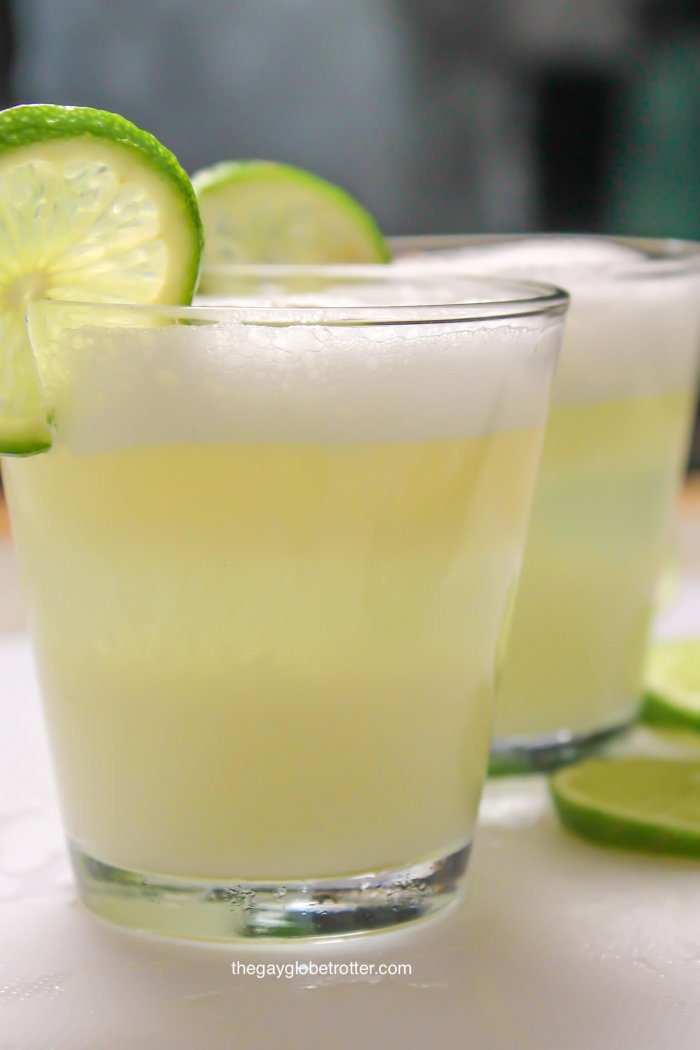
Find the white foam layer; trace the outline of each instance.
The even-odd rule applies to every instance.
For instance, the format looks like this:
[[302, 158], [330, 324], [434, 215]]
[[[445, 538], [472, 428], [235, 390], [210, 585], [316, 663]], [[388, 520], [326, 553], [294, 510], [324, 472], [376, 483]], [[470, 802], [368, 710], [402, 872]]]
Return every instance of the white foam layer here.
[[358, 327], [275, 327], [251, 324], [170, 325], [147, 329], [90, 327], [56, 333], [42, 349], [42, 356], [63, 364], [47, 387], [55, 412], [59, 439], [83, 451], [114, 449], [134, 445], [197, 441], [323, 441], [346, 442], [403, 441], [455, 438], [543, 424], [558, 343], [559, 318], [541, 316], [467, 323]]
[[628, 245], [592, 237], [540, 236], [493, 242], [482, 242], [449, 250], [406, 256], [399, 265], [546, 281], [569, 290], [571, 301], [555, 388], [555, 400], [559, 403], [574, 403], [652, 395], [689, 387], [695, 381], [700, 345], [700, 271], [681, 263], [657, 261]]
[[[428, 255], [420, 256], [420, 260], [442, 270], [453, 265], [470, 272], [470, 266], [476, 257], [479, 263], [478, 273], [494, 275], [504, 274], [555, 283], [559, 277], [570, 277], [577, 270], [578, 280], [597, 279], [603, 274], [609, 275], [623, 269], [627, 271], [646, 266], [646, 256], [641, 252], [625, 244], [593, 237], [542, 236], [527, 237], [491, 242], [487, 241], [470, 246], [432, 252]], [[415, 262], [417, 256], [412, 256], [398, 261], [403, 264]]]

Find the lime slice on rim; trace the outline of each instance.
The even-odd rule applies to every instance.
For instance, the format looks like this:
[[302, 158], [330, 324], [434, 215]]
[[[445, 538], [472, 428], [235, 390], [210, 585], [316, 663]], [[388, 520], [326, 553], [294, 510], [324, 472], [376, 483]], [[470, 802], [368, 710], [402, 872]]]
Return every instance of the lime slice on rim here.
[[[353, 197], [335, 185], [305, 170], [275, 162], [249, 160], [223, 162], [197, 172], [192, 180], [198, 199], [206, 236], [204, 266], [253, 263], [283, 264], [384, 263], [390, 258], [388, 246], [374, 219]], [[206, 277], [204, 273], [202, 291], [206, 291]]]
[[700, 730], [700, 639], [687, 639], [656, 645], [652, 648], [647, 663], [643, 717], [646, 722], [682, 725]]
[[50, 447], [51, 437], [36, 368], [25, 327], [25, 313], [30, 300], [45, 298], [96, 302], [189, 303], [198, 277], [203, 234], [194, 193], [189, 179], [173, 155], [154, 138], [119, 115], [88, 108], [28, 104], [0, 112], [0, 454], [30, 454]]
[[558, 814], [566, 828], [586, 838], [601, 844], [635, 850], [700, 857], [700, 761], [636, 757], [606, 760], [594, 759], [558, 771], [550, 780], [550, 789]]

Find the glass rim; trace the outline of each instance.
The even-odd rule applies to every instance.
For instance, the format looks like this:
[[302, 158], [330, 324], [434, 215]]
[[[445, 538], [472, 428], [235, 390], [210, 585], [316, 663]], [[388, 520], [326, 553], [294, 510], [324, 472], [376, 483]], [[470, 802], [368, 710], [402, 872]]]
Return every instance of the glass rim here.
[[[326, 326], [360, 324], [426, 324], [499, 320], [528, 316], [563, 314], [571, 301], [568, 292], [550, 283], [497, 275], [472, 274], [439, 268], [420, 273], [401, 267], [394, 268], [383, 264], [302, 265], [280, 264], [238, 264], [206, 269], [211, 274], [218, 272], [244, 280], [280, 281], [286, 278], [330, 278], [336, 285], [330, 295], [362, 283], [378, 285], [440, 288], [441, 283], [449, 285], [449, 293], [442, 299], [424, 302], [417, 295], [411, 303], [396, 301], [346, 305], [325, 305], [322, 298], [330, 296], [328, 287], [318, 289], [319, 302], [293, 303], [294, 289], [274, 292], [246, 289], [241, 303], [228, 293], [196, 295], [193, 304], [142, 304], [131, 302], [99, 302], [56, 298], [39, 300], [29, 304], [30, 313], [38, 306], [42, 309], [72, 308], [94, 314], [98, 325], [100, 316], [111, 317], [145, 316], [215, 323], [281, 324]], [[461, 297], [454, 295], [455, 285], [482, 289], [482, 295]], [[309, 296], [309, 289], [299, 289], [296, 294]], [[291, 303], [266, 301], [276, 299], [292, 299]], [[246, 301], [254, 296], [261, 298], [259, 303]]]
[[[691, 274], [700, 270], [700, 241], [685, 238], [632, 236], [633, 235], [554, 231], [525, 232], [516, 233], [442, 234], [402, 235], [388, 238], [388, 242], [394, 258], [401, 258], [407, 266], [411, 254], [458, 250], [467, 247], [494, 245], [529, 240], [549, 240], [596, 241], [629, 247], [639, 253], [639, 259], [606, 261], [603, 277], [642, 280], [647, 278]], [[561, 278], [570, 273], [585, 275], [595, 271], [600, 263], [574, 260], [559, 264], [545, 264], [537, 270], [545, 269]]]

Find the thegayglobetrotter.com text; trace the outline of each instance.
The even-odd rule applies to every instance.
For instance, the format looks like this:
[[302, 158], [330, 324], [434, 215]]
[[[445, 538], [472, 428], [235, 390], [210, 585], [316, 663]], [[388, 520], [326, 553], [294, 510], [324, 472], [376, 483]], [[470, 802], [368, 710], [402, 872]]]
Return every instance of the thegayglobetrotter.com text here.
[[298, 976], [372, 976], [403, 977], [412, 975], [412, 967], [410, 963], [400, 963], [396, 962], [382, 963], [351, 961], [337, 962], [328, 961], [297, 960], [280, 963], [268, 962], [246, 962], [235, 960], [230, 964], [233, 977], [253, 977], [259, 979], [291, 979]]

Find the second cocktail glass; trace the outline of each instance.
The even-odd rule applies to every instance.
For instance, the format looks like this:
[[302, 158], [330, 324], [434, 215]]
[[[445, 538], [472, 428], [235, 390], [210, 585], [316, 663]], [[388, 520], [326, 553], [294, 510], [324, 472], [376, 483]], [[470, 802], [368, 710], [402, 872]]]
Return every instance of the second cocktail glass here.
[[700, 245], [670, 241], [541, 235], [522, 237], [476, 237], [402, 241], [399, 245], [408, 262], [430, 259], [435, 266], [556, 281], [571, 292], [572, 300], [555, 387], [509, 648], [498, 693], [493, 769], [507, 771], [551, 768], [594, 749], [636, 717], [640, 703], [644, 659], [655, 602], [655, 585], [668, 538], [672, 505], [682, 471], [695, 399], [700, 329]]
[[42, 303], [31, 310], [31, 333], [56, 439], [48, 454], [4, 464], [13, 528], [28, 593], [32, 633], [68, 839], [81, 894], [92, 911], [133, 928], [204, 939], [353, 933], [419, 918], [452, 900], [462, 883], [488, 756], [494, 683], [519, 569], [566, 299], [553, 289], [510, 281], [406, 277], [398, 273], [343, 280], [323, 273], [267, 277], [242, 274], [239, 305], [179, 308]]

